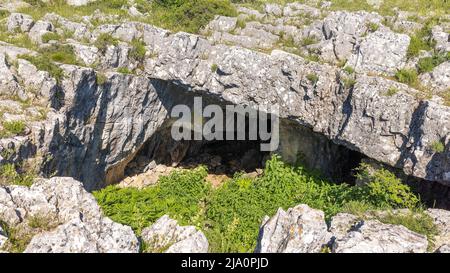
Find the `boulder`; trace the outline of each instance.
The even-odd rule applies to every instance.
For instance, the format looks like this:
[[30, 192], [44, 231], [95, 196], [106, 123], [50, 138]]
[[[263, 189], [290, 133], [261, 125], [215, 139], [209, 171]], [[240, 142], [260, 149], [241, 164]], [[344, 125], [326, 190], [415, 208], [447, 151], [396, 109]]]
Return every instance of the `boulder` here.
[[42, 36], [46, 34], [47, 33], [49, 33], [54, 30], [53, 24], [49, 22], [40, 20], [36, 22], [31, 29], [30, 28], [29, 35], [30, 39], [37, 43], [42, 43]]
[[209, 245], [207, 240], [203, 233], [199, 231], [193, 226], [179, 226], [176, 220], [171, 219], [168, 215], [165, 215], [159, 219], [151, 226], [143, 230], [141, 235], [142, 239], [147, 245], [147, 252], [183, 253], [207, 253]]
[[350, 66], [354, 67], [357, 72], [369, 72], [393, 75], [406, 64], [407, 51], [410, 41], [410, 36], [403, 34], [399, 34], [389, 31], [381, 30], [370, 34], [361, 41], [356, 53], [351, 55], [348, 62]]
[[9, 17], [7, 23], [7, 28], [9, 32], [17, 32], [15, 31], [24, 32], [28, 32], [33, 27], [34, 23], [34, 22], [33, 18], [29, 15], [18, 13], [12, 13]]
[[1, 225], [0, 226], [0, 254], [2, 249], [6, 243], [8, 239], [5, 229], [4, 231]]
[[261, 226], [255, 253], [319, 253], [327, 245], [331, 238], [331, 234], [328, 232], [326, 223], [324, 219], [324, 213], [318, 210], [312, 209], [306, 205], [300, 205], [285, 211], [280, 208], [272, 218], [266, 217]]
[[444, 245], [439, 248], [436, 252], [437, 253], [450, 253], [450, 245], [446, 244], [448, 245]]
[[25, 101], [28, 97], [25, 91], [19, 84], [16, 77], [11, 70], [11, 66], [8, 62], [6, 55], [4, 53], [0, 53], [0, 95], [11, 97], [18, 96], [21, 100]]
[[424, 253], [427, 251], [428, 243], [427, 238], [424, 236], [411, 231], [404, 227], [381, 223], [377, 220], [369, 220], [367, 221], [362, 221], [354, 226], [350, 232], [345, 236], [334, 241], [332, 248], [333, 253]]
[[58, 225], [55, 229], [38, 234], [34, 236], [24, 252], [37, 253], [86, 252], [139, 252], [139, 243], [131, 228], [114, 222], [104, 216], [94, 197], [84, 189], [81, 183], [71, 178], [56, 177], [51, 179], [41, 179], [35, 182], [30, 188], [19, 186], [0, 187], [0, 220], [13, 227], [26, 223], [31, 219], [37, 217], [51, 221], [52, 225]]

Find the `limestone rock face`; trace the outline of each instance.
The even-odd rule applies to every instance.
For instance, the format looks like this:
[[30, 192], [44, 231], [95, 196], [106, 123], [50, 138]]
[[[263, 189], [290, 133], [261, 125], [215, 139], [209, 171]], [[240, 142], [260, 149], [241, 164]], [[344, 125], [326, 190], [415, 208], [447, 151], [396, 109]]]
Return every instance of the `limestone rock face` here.
[[332, 235], [328, 232], [324, 217], [324, 212], [312, 209], [306, 205], [300, 205], [294, 208], [291, 208], [286, 211], [279, 209], [276, 215], [269, 219], [267, 216], [261, 227], [257, 246], [255, 252], [260, 253], [318, 253], [329, 241]]
[[425, 253], [427, 250], [428, 242], [426, 237], [413, 232], [402, 226], [396, 226], [382, 223], [376, 220], [370, 220], [366, 221], [362, 221], [353, 227], [351, 231], [344, 237], [335, 241], [333, 244], [332, 251], [336, 253]]
[[1, 251], [1, 250], [6, 243], [8, 239], [6, 232], [5, 232], [1, 226], [0, 227], [0, 253]]
[[139, 243], [131, 228], [114, 222], [103, 216], [99, 206], [93, 196], [85, 191], [81, 183], [70, 178], [53, 178], [49, 180], [43, 179], [37, 182], [30, 188], [19, 186], [0, 187], [0, 221], [4, 222], [9, 226], [14, 227], [38, 217], [50, 221], [54, 224], [58, 225], [55, 229], [41, 233], [33, 237], [25, 252], [43, 253], [92, 252], [139, 252]]
[[[67, 39], [79, 61], [102, 71], [80, 66], [61, 65], [65, 75], [59, 83], [43, 71], [37, 72], [30, 63], [18, 59], [18, 68], [12, 67], [6, 60], [6, 56], [13, 58], [31, 51], [0, 43], [0, 71], [1, 94], [28, 96], [26, 91], [37, 89], [41, 100], [48, 103], [52, 110], [47, 119], [38, 126], [34, 126], [28, 140], [49, 157], [42, 168], [44, 173], [73, 177], [83, 182], [86, 188], [90, 190], [122, 180], [125, 166], [168, 118], [173, 107], [180, 103], [191, 105], [193, 95], [200, 95], [218, 104], [238, 104], [256, 106], [279, 105], [281, 122], [290, 127], [299, 126], [337, 146], [341, 146], [402, 171], [408, 175], [450, 186], [449, 136], [450, 132], [450, 109], [439, 98], [421, 100], [419, 91], [377, 74], [391, 74], [404, 65], [409, 39], [408, 35], [395, 33], [383, 24], [384, 18], [376, 13], [335, 11], [318, 16], [317, 9], [303, 4], [294, 3], [284, 6], [266, 5], [265, 14], [240, 7], [241, 16], [260, 18], [265, 20], [251, 20], [243, 26], [236, 18], [218, 17], [208, 26], [212, 36], [206, 37], [181, 32], [175, 34], [141, 22], [106, 23], [95, 26], [89, 20], [114, 20], [98, 11], [78, 22], [72, 22], [54, 14], [48, 14], [35, 24], [29, 34], [37, 40], [48, 31], [59, 33], [65, 29], [75, 31], [73, 39]], [[311, 166], [328, 171], [336, 154], [332, 149], [324, 148], [322, 152], [312, 153]], [[447, 85], [448, 63], [440, 64], [430, 76], [430, 84], [440, 90]], [[279, 150], [290, 158], [297, 158], [293, 151], [302, 152], [301, 147], [290, 147], [294, 133], [282, 136]], [[133, 59], [131, 41], [141, 38], [146, 47], [142, 63]], [[103, 32], [121, 41], [103, 48], [97, 48], [93, 44]], [[272, 48], [285, 39], [299, 49], [299, 56]], [[12, 14], [8, 20], [12, 29], [22, 27], [27, 16]], [[358, 72], [350, 75], [334, 64], [347, 60]], [[305, 57], [311, 52], [331, 63], [311, 62]], [[437, 152], [431, 148], [438, 141], [443, 144], [445, 150]], [[307, 24], [303, 21], [308, 13], [314, 20]], [[135, 72], [131, 74], [117, 73], [119, 68]], [[307, 37], [313, 40], [313, 44], [302, 44]], [[317, 81], [311, 83], [310, 76], [317, 76]], [[264, 53], [252, 49], [265, 49]], [[397, 91], [391, 97], [390, 90]]]
[[192, 226], [179, 226], [176, 220], [174, 220], [165, 215], [159, 219], [151, 226], [143, 230], [141, 235], [148, 248], [147, 251], [152, 252], [179, 253], [207, 253], [209, 245], [205, 235], [200, 231], [196, 230], [196, 228]]

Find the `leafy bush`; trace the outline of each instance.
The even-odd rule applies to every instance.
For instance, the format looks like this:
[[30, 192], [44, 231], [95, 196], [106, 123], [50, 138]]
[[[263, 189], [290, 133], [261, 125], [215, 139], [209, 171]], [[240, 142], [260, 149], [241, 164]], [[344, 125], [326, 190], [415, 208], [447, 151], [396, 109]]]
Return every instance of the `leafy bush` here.
[[440, 141], [435, 141], [431, 143], [431, 147], [432, 151], [436, 153], [440, 153], [444, 152], [445, 148], [444, 144]]
[[59, 45], [54, 45], [41, 49], [40, 52], [47, 58], [55, 62], [67, 64], [77, 65], [79, 63], [72, 47], [73, 46], [67, 45], [63, 45], [57, 44]]
[[204, 181], [207, 173], [205, 168], [200, 167], [192, 171], [185, 171], [175, 172], [166, 177], [162, 177], [158, 185], [140, 190], [132, 188], [121, 189], [113, 185], [95, 193], [94, 194], [105, 213], [115, 221], [129, 225], [139, 234], [143, 229], [153, 223], [162, 216], [166, 214], [173, 218], [177, 219], [182, 224], [191, 224], [195, 216], [199, 214], [202, 208], [202, 201], [208, 194], [211, 186]]
[[344, 69], [344, 71], [345, 71], [349, 74], [353, 74], [355, 72], [354, 68], [350, 66], [346, 66]]
[[4, 137], [22, 134], [26, 128], [26, 126], [24, 122], [22, 121], [4, 121], [2, 124], [3, 129], [0, 133], [0, 137]]
[[308, 73], [307, 78], [312, 84], [316, 84], [318, 82], [319, 78], [316, 74], [309, 74]]
[[371, 32], [375, 32], [379, 29], [379, 25], [378, 24], [373, 22], [369, 22], [367, 25], [368, 30]]
[[399, 82], [404, 83], [410, 85], [416, 85], [417, 83], [418, 76], [416, 71], [412, 69], [400, 69], [395, 75], [396, 78]]
[[213, 19], [215, 15], [232, 16], [236, 16], [237, 14], [235, 8], [231, 4], [229, 0], [170, 0], [166, 1], [162, 0], [157, 2], [151, 7], [153, 16], [152, 22], [167, 28], [178, 31], [184, 31], [194, 33], [196, 33]]
[[194, 225], [205, 232], [212, 252], [250, 252], [254, 250], [261, 222], [265, 215], [274, 215], [279, 207], [286, 209], [302, 203], [324, 211], [327, 220], [338, 213], [357, 208], [362, 213], [368, 210], [419, 206], [418, 199], [390, 173], [384, 171], [370, 177], [375, 185], [363, 187], [352, 187], [346, 184], [339, 185], [328, 182], [316, 174], [301, 167], [295, 167], [285, 164], [277, 156], [266, 162], [265, 174], [257, 179], [238, 174], [215, 190], [205, 180], [207, 173], [205, 168], [198, 168], [192, 171], [173, 172], [170, 176], [161, 178], [158, 185], [141, 190], [128, 188], [122, 189], [112, 186], [94, 193], [105, 213], [114, 220], [131, 226], [139, 234], [141, 230], [154, 222], [163, 215], [167, 214], [184, 225]]
[[14, 185], [31, 186], [35, 177], [32, 173], [26, 172], [28, 173], [20, 173], [16, 170], [16, 166], [13, 164], [8, 164], [0, 166], [0, 185]]
[[413, 193], [409, 187], [401, 182], [394, 174], [384, 169], [374, 171], [370, 171], [370, 167], [363, 163], [359, 168], [358, 179], [368, 182], [364, 189], [365, 195], [368, 201], [379, 206], [389, 208], [416, 208], [419, 204], [419, 199]]

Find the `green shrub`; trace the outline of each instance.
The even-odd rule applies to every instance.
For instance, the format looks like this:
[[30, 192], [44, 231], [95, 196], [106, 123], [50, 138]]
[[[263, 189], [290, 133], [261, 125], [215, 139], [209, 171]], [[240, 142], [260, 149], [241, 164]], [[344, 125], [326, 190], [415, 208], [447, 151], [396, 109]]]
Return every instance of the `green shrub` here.
[[349, 74], [353, 74], [355, 72], [354, 68], [350, 66], [346, 66], [344, 69], [344, 71], [345, 71]]
[[416, 71], [412, 69], [400, 69], [395, 75], [396, 78], [399, 82], [404, 83], [409, 85], [413, 85], [417, 84], [417, 82], [418, 76]]
[[212, 64], [211, 67], [211, 72], [215, 73], [215, 71], [216, 73], [218, 69], [218, 65], [216, 64]]
[[398, 89], [394, 87], [390, 87], [387, 92], [386, 95], [388, 96], [392, 96], [398, 93]]
[[45, 71], [49, 72], [50, 76], [56, 79], [57, 82], [61, 82], [62, 79], [64, 75], [64, 71], [57, 65], [54, 63], [48, 58], [42, 55], [33, 56], [31, 55], [21, 55], [18, 57], [28, 61], [38, 68], [38, 70]]
[[312, 84], [316, 84], [318, 82], [319, 78], [316, 74], [309, 74], [308, 73], [307, 78]]
[[378, 24], [373, 22], [369, 22], [367, 25], [368, 30], [371, 32], [375, 32], [379, 29], [379, 25]]
[[104, 54], [109, 46], [111, 45], [116, 46], [118, 45], [118, 40], [112, 37], [110, 34], [106, 33], [103, 33], [99, 35], [94, 43], [94, 46], [98, 48], [101, 53]]
[[344, 77], [342, 80], [342, 81], [344, 88], [349, 89], [353, 88], [356, 83], [356, 80], [354, 78], [348, 77]]
[[42, 42], [47, 43], [52, 40], [54, 40], [59, 41], [61, 38], [62, 37], [58, 34], [53, 32], [49, 32], [42, 35]]
[[59, 45], [52, 45], [48, 47], [44, 47], [44, 48], [40, 50], [40, 53], [44, 55], [47, 58], [55, 62], [67, 64], [78, 65], [79, 63], [72, 47], [73, 46], [67, 45], [63, 45], [57, 44]]
[[357, 169], [359, 172], [357, 176], [359, 180], [365, 181], [367, 184], [364, 190], [368, 201], [382, 207], [391, 208], [416, 208], [419, 204], [419, 199], [413, 193], [409, 187], [401, 182], [394, 174], [384, 169], [370, 171], [370, 166], [363, 164]]
[[10, 136], [22, 134], [25, 130], [26, 128], [26, 124], [22, 121], [5, 121], [2, 123], [3, 131], [4, 132], [0, 132], [0, 136]]
[[421, 58], [418, 62], [418, 67], [419, 73], [423, 73], [430, 72], [437, 66], [446, 61], [450, 61], [449, 54], [436, 54], [431, 57], [429, 57]]
[[135, 39], [131, 41], [131, 48], [129, 53], [129, 57], [134, 60], [141, 63], [144, 61], [147, 49], [146, 51], [145, 43], [141, 40]]
[[117, 72], [124, 74], [132, 74], [133, 72], [126, 67], [119, 67], [117, 70]]
[[362, 214], [370, 210], [419, 206], [418, 198], [410, 192], [408, 187], [399, 183], [398, 179], [384, 170], [378, 174], [371, 176], [373, 186], [353, 187], [346, 184], [334, 184], [325, 180], [315, 173], [300, 167], [288, 166], [276, 156], [266, 162], [265, 172], [261, 177], [253, 178], [238, 174], [215, 190], [206, 182], [207, 170], [201, 167], [191, 171], [179, 171], [161, 179], [158, 185], [140, 190], [113, 186], [93, 193], [106, 215], [116, 221], [130, 226], [139, 234], [142, 229], [153, 223], [160, 217], [165, 214], [179, 221], [183, 225], [193, 225], [203, 230], [210, 244], [210, 252], [252, 252], [256, 244], [260, 224], [265, 215], [273, 216], [280, 207], [286, 209], [301, 204], [307, 204], [313, 208], [323, 210], [328, 221], [338, 213], [352, 209]]
[[14, 185], [31, 186], [35, 177], [32, 173], [28, 172], [24, 173], [19, 173], [16, 168], [17, 167], [13, 164], [8, 164], [0, 166], [0, 185]]
[[183, 171], [175, 172], [166, 177], [161, 178], [158, 185], [146, 188], [142, 190], [131, 188], [122, 189], [115, 186], [108, 187], [100, 191], [94, 192], [95, 196], [102, 207], [104, 212], [115, 221], [129, 225], [139, 234], [143, 228], [147, 227], [166, 214], [177, 220], [184, 225], [191, 224], [195, 218], [202, 211], [202, 202], [206, 197], [210, 190], [210, 185], [205, 182], [205, 178], [207, 173], [205, 168], [201, 167], [191, 171]]
[[106, 83], [107, 79], [106, 75], [102, 73], [98, 72], [97, 71], [96, 78], [97, 85], [102, 85]]
[[440, 141], [434, 141], [433, 143], [432, 141], [430, 148], [431, 146], [432, 151], [436, 153], [443, 153], [445, 149], [445, 148], [444, 144]]
[[157, 1], [152, 7], [153, 15], [155, 16], [154, 21], [157, 20], [159, 25], [174, 30], [179, 30], [194, 33], [198, 33], [200, 29], [207, 25], [214, 17], [215, 15], [232, 16], [236, 16], [237, 14], [235, 9], [228, 0], [181, 0], [179, 1]]

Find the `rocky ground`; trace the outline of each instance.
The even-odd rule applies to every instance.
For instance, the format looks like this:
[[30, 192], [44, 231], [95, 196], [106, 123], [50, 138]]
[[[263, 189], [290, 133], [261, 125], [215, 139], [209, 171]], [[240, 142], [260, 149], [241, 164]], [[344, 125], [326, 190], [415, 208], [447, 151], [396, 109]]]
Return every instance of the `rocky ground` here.
[[[192, 104], [192, 94], [200, 94], [213, 102], [225, 104], [263, 105], [278, 104], [282, 121], [280, 154], [289, 160], [304, 154], [310, 166], [327, 171], [338, 165], [343, 147], [423, 182], [450, 186], [450, 14], [439, 15], [438, 20], [398, 10], [394, 17], [367, 12], [332, 11], [329, 2], [313, 4], [292, 3], [284, 5], [268, 4], [261, 11], [238, 5], [238, 17], [217, 16], [199, 34], [175, 33], [141, 22], [142, 14], [131, 4], [129, 10], [133, 19], [118, 22], [113, 16], [99, 11], [73, 20], [51, 12], [38, 19], [19, 12], [24, 1], [8, 1], [0, 6], [12, 12], [0, 21], [0, 162], [2, 173], [0, 179], [0, 220], [0, 243], [7, 251], [46, 252], [138, 252], [144, 245], [145, 251], [166, 252], [207, 252], [207, 238], [193, 227], [182, 227], [167, 217], [161, 218], [138, 238], [129, 227], [113, 222], [104, 216], [89, 191], [114, 183], [139, 187], [155, 184], [160, 176], [168, 174], [174, 167], [207, 162], [214, 168], [227, 168], [212, 175], [211, 180], [217, 185], [232, 173], [258, 161], [248, 172], [257, 175], [264, 159], [231, 162], [214, 154], [202, 155], [198, 160], [187, 155], [196, 148], [191, 144], [178, 146], [153, 138], [168, 122], [171, 108], [178, 103]], [[372, 220], [363, 221], [353, 215], [338, 215], [327, 226], [322, 212], [301, 205], [286, 211], [281, 210], [262, 224], [256, 252], [405, 252], [448, 251], [450, 218], [447, 210], [427, 210], [440, 229], [439, 240], [431, 249], [427, 239], [401, 226], [391, 226]], [[156, 142], [164, 153], [158, 152], [140, 159], [143, 150]], [[34, 175], [56, 178], [39, 180], [29, 188], [10, 184], [25, 184]], [[154, 161], [164, 156], [170, 158], [170, 163]], [[75, 5], [82, 5], [89, 1], [68, 1]], [[11, 249], [11, 241], [17, 241], [19, 249]], [[20, 239], [28, 236], [32, 241], [21, 244]], [[293, 130], [292, 123], [308, 129]]]

